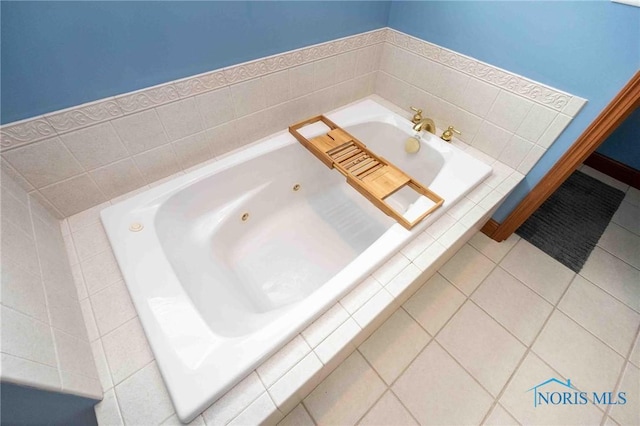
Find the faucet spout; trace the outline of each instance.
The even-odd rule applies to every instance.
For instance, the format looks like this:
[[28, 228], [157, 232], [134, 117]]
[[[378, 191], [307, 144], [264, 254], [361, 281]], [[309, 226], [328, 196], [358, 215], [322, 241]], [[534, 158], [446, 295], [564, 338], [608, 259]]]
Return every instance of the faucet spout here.
[[413, 126], [413, 130], [417, 132], [421, 132], [422, 130], [426, 130], [431, 133], [434, 134], [436, 133], [436, 128], [435, 124], [433, 120], [428, 118], [424, 118]]

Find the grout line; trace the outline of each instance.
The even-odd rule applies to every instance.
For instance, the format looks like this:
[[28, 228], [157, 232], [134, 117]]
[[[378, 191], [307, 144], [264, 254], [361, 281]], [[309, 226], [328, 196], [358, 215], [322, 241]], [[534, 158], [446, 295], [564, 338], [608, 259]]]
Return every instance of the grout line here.
[[[636, 332], [636, 336], [632, 342], [631, 346], [628, 351], [623, 364], [617, 380], [613, 391], [616, 396], [619, 390], [626, 373], [629, 368], [629, 364], [633, 364], [630, 359], [635, 347], [635, 345], [640, 338], [640, 327], [639, 325]], [[605, 422], [612, 409], [612, 405], [607, 405], [605, 412]]]

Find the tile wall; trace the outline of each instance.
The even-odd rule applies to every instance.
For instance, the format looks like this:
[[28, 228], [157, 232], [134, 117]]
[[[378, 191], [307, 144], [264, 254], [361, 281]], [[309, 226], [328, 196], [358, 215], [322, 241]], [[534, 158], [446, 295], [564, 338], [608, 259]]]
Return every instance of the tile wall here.
[[461, 131], [460, 140], [524, 174], [530, 170], [587, 101], [391, 29], [382, 29], [301, 49], [180, 80], [6, 125], [0, 129], [2, 168], [58, 218], [66, 217], [211, 159], [287, 127], [291, 123], [375, 93], [403, 108], [414, 105], [424, 109], [424, 117], [433, 117], [440, 130], [453, 125]]
[[376, 82], [375, 93], [400, 106], [407, 107], [411, 105], [423, 109], [423, 116], [433, 118], [438, 128], [444, 129], [452, 125], [462, 132], [458, 139], [526, 175], [585, 104], [586, 100], [557, 90], [451, 51], [394, 30], [390, 30], [384, 47]]
[[12, 124], [1, 127], [2, 167], [59, 218], [67, 217], [170, 175], [185, 170], [285, 128], [292, 123], [351, 102], [372, 93], [379, 62], [385, 30], [379, 30], [223, 69]]
[[1, 380], [18, 384], [94, 398], [102, 400], [102, 392], [81, 309], [58, 220], [50, 215], [33, 196], [29, 195], [3, 171], [0, 179], [1, 197], [1, 251], [0, 255], [1, 281], [1, 299], [0, 312], [2, 328], [1, 347]]

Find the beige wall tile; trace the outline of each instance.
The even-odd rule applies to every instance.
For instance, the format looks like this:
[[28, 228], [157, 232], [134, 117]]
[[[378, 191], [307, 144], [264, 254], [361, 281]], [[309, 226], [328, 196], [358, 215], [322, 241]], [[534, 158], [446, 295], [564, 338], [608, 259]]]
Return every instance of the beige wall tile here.
[[61, 370], [76, 374], [80, 374], [91, 378], [98, 379], [92, 352], [91, 347], [88, 341], [80, 339], [58, 330], [54, 329], [54, 333], [57, 352], [59, 358]]
[[111, 164], [110, 165], [93, 170], [89, 173], [92, 178], [105, 196], [110, 199], [138, 188], [146, 184], [140, 172], [133, 161], [129, 158]]
[[134, 160], [143, 177], [148, 184], [152, 183], [160, 179], [180, 171], [180, 167], [177, 160], [175, 153], [171, 144], [167, 144], [162, 146], [135, 156]]
[[39, 320], [45, 323], [49, 323], [43, 285], [39, 275], [29, 272], [21, 268], [14, 262], [3, 256], [2, 260], [1, 281], [2, 304]]
[[48, 325], [4, 306], [0, 306], [0, 312], [2, 323], [2, 349], [4, 353], [53, 367], [57, 367], [56, 357], [50, 328]]
[[210, 160], [213, 156], [209, 147], [209, 142], [207, 138], [207, 132], [201, 132], [176, 141], [172, 144], [175, 151], [181, 168], [185, 170], [196, 165], [204, 162]]
[[295, 98], [309, 94], [313, 91], [314, 77], [314, 69], [315, 67], [313, 63], [310, 63], [302, 65], [289, 69], [291, 97]]
[[265, 92], [263, 81], [261, 78], [257, 78], [249, 80], [230, 86], [232, 96], [235, 110], [236, 117], [241, 117], [261, 110], [265, 108], [267, 103], [266, 101]]
[[193, 97], [182, 100], [158, 107], [156, 109], [168, 137], [170, 141], [175, 141], [203, 130], [203, 125], [199, 110], [197, 108]]
[[314, 69], [313, 90], [319, 90], [334, 85], [336, 82], [336, 58], [337, 57], [333, 56], [314, 62]]
[[88, 170], [113, 162], [128, 156], [128, 152], [115, 132], [111, 123], [107, 122], [83, 129], [77, 130], [67, 134], [60, 136], [63, 142], [69, 150], [85, 169]]
[[131, 154], [136, 154], [164, 144], [168, 141], [161, 123], [155, 110], [151, 109], [143, 112], [137, 113], [113, 120], [112, 123], [121, 140], [122, 140]]
[[59, 391], [61, 387], [60, 377], [57, 368], [52, 367], [39, 363], [16, 357], [1, 352], [0, 357], [0, 361], [2, 365], [2, 381], [25, 384], [24, 385], [36, 387], [40, 389], [55, 391]]
[[3, 153], [4, 158], [23, 176], [35, 187], [40, 188], [78, 174], [84, 171], [82, 167], [69, 152], [58, 137], [56, 137]]
[[550, 109], [540, 105], [534, 104], [530, 111], [527, 114], [525, 118], [518, 128], [516, 134], [530, 141], [536, 142], [541, 136], [554, 119], [558, 113]]
[[236, 121], [232, 121], [208, 130], [207, 129], [206, 136], [212, 155], [216, 157], [241, 147], [243, 142], [239, 137], [236, 128]]
[[69, 216], [80, 212], [105, 201], [105, 197], [90, 177], [86, 174], [83, 174], [43, 188], [39, 191], [45, 198], [65, 216]]
[[488, 121], [484, 121], [481, 125], [475, 137], [472, 142], [472, 146], [494, 158], [498, 158], [506, 146], [512, 135], [510, 132], [494, 125]]
[[196, 96], [196, 103], [203, 119], [205, 128], [212, 128], [235, 118], [234, 107], [230, 89], [226, 87], [224, 88], [212, 91]]
[[491, 109], [487, 115], [487, 120], [511, 132], [515, 132], [521, 124], [526, 116], [533, 106], [533, 102], [529, 101], [522, 97], [510, 93], [503, 90], [498, 95]]
[[13, 260], [16, 264], [24, 270], [31, 271], [40, 275], [40, 271], [38, 261], [36, 247], [33, 238], [26, 234], [16, 226], [2, 218], [2, 233], [1, 237], [2, 251], [1, 251], [3, 262], [5, 258]]
[[262, 77], [264, 92], [265, 90], [265, 98], [267, 107], [279, 104], [290, 99], [290, 84], [289, 71], [285, 70]]

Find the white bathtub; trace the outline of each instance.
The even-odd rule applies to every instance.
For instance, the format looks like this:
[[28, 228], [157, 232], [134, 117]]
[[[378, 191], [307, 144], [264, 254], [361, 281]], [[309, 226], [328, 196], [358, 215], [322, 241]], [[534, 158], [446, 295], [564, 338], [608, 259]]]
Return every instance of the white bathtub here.
[[[258, 144], [101, 211], [101, 218], [180, 420], [190, 421], [409, 241], [491, 173], [491, 168], [431, 134], [424, 136], [418, 154], [405, 154], [404, 141], [412, 132], [410, 123], [372, 100], [361, 101], [327, 116], [365, 143], [370, 149], [392, 162], [445, 199], [444, 205], [410, 232], [382, 213], [351, 187], [338, 172], [327, 168], [285, 131]], [[400, 192], [393, 198], [396, 208], [409, 208], [414, 200]], [[141, 224], [143, 229], [134, 233], [131, 224]], [[424, 197], [411, 207], [419, 209]]]

